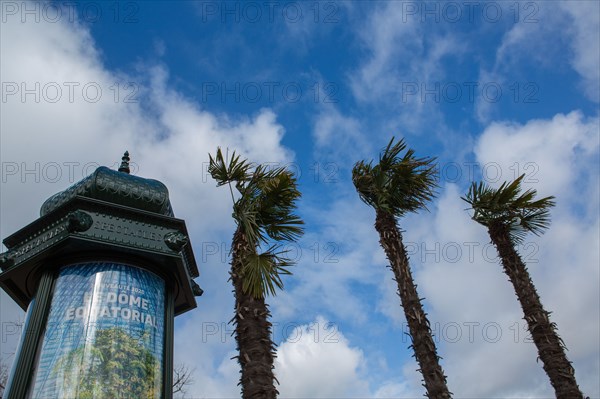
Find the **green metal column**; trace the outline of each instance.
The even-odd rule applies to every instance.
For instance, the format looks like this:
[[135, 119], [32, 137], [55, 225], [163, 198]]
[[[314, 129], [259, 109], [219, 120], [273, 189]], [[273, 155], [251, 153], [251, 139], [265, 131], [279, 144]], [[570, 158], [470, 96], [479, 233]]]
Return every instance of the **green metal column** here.
[[172, 390], [173, 386], [173, 366], [174, 368], [173, 359], [174, 335], [174, 297], [171, 290], [167, 290], [165, 305], [165, 328], [164, 335], [165, 341], [164, 364], [164, 373], [163, 396], [166, 399], [172, 399], [173, 395]]
[[18, 354], [15, 360], [12, 368], [13, 374], [4, 394], [5, 399], [22, 399], [26, 397], [37, 351], [40, 339], [44, 332], [46, 318], [48, 313], [54, 279], [52, 271], [45, 271], [41, 277], [36, 297], [32, 301], [29, 311], [31, 312], [23, 329]]

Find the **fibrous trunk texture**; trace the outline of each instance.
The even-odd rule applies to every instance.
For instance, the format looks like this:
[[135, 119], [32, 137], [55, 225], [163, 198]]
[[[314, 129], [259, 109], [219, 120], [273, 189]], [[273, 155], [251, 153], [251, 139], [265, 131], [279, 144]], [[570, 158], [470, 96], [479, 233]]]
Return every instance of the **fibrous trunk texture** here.
[[377, 210], [375, 227], [380, 236], [380, 243], [385, 251], [398, 286], [398, 291], [407, 321], [412, 341], [412, 346], [423, 377], [427, 397], [434, 399], [446, 399], [451, 397], [443, 370], [439, 362], [440, 358], [437, 354], [435, 344], [433, 340], [429, 322], [424, 311], [412, 277], [406, 252], [402, 241], [402, 237], [394, 216], [388, 213]]
[[241, 273], [244, 256], [255, 250], [249, 247], [247, 240], [242, 231], [238, 228], [233, 238], [232, 265], [230, 275], [234, 289], [235, 299], [235, 315], [232, 321], [235, 326], [235, 336], [238, 349], [238, 360], [241, 366], [241, 373], [240, 382], [243, 399], [273, 399], [277, 397], [278, 392], [274, 384], [276, 380], [274, 374], [275, 345], [271, 338], [270, 312], [264, 298], [256, 298], [242, 291], [242, 278]]
[[566, 357], [564, 344], [556, 332], [556, 325], [549, 320], [549, 312], [544, 310], [538, 294], [525, 265], [518, 254], [510, 237], [507, 227], [500, 223], [491, 225], [488, 229], [491, 240], [496, 247], [504, 269], [514, 287], [516, 295], [521, 305], [530, 333], [538, 351], [539, 357], [555, 391], [556, 397], [560, 399], [569, 399], [584, 398], [578, 386], [575, 377], [573, 367]]

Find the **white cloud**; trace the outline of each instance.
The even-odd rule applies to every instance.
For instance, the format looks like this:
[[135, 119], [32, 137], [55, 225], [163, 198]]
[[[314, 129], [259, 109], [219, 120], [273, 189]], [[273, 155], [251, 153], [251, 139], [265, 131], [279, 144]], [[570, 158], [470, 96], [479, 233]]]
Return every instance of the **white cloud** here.
[[208, 398], [212, 399], [219, 398], [234, 398], [240, 396], [240, 390], [237, 384], [239, 377], [239, 367], [235, 361], [230, 359], [236, 355], [236, 351], [231, 351], [221, 355], [201, 353], [202, 359], [195, 359], [189, 356], [185, 356], [185, 364], [189, 365], [193, 363], [194, 367], [192, 375], [193, 385], [186, 387], [186, 391], [184, 395], [179, 396], [183, 398]]
[[[304, 244], [298, 258], [298, 264], [294, 269], [294, 283], [272, 300], [273, 314], [278, 317], [294, 314], [301, 318], [311, 317], [318, 312], [327, 312], [326, 316], [334, 320], [344, 320], [359, 324], [365, 323], [368, 319], [369, 307], [353, 290], [358, 286], [376, 286], [379, 282], [379, 278], [385, 271], [374, 263], [374, 257], [382, 263], [383, 259], [377, 240], [377, 234], [373, 228], [374, 216], [368, 207], [361, 203], [355, 192], [344, 191], [352, 200], [336, 200], [326, 207], [319, 203], [305, 216], [316, 223], [314, 227], [320, 229], [318, 234], [309, 232], [302, 240]], [[339, 191], [344, 190], [338, 182], [331, 188]]]
[[361, 350], [350, 346], [349, 341], [335, 327], [322, 317], [318, 317], [315, 322], [310, 325], [302, 325], [295, 329], [287, 340], [279, 346], [275, 363], [276, 367], [276, 375], [281, 384], [279, 388], [281, 398], [336, 398], [365, 397], [368, 393], [368, 385], [361, 379], [360, 370], [364, 361], [364, 356]]
[[596, 2], [582, 1], [564, 1], [559, 3], [562, 10], [564, 10], [573, 18], [570, 32], [572, 36], [571, 43], [571, 47], [573, 51], [573, 56], [571, 60], [573, 67], [583, 78], [583, 89], [588, 98], [596, 102], [600, 102], [600, 40], [597, 39], [600, 35], [600, 3]]
[[392, 399], [417, 397], [422, 395], [420, 376], [416, 373], [412, 364], [402, 370], [400, 377], [380, 382], [372, 381], [382, 376], [369, 375], [369, 363], [362, 349], [352, 345], [335, 323], [331, 323], [320, 315], [313, 322], [296, 327], [286, 341], [279, 346], [275, 363], [275, 373], [281, 384], [279, 388], [281, 398], [388, 398]]
[[[4, 238], [38, 217], [38, 210], [46, 198], [80, 180], [101, 164], [116, 168], [124, 149], [130, 151], [136, 174], [161, 180], [167, 185], [176, 215], [186, 220], [198, 261], [202, 260], [204, 244], [229, 242], [233, 228], [229, 195], [226, 189], [218, 189], [206, 171], [208, 152], [214, 152], [217, 146], [234, 149], [254, 162], [291, 162], [295, 154], [280, 144], [285, 130], [271, 110], [264, 109], [251, 116], [214, 115], [170, 87], [168, 70], [160, 65], [141, 67], [135, 76], [109, 70], [104, 66], [88, 29], [65, 21], [21, 24], [13, 18], [2, 24], [1, 46], [2, 50], [1, 66], [3, 87], [2, 115], [0, 132], [2, 171], [0, 190], [0, 235]], [[201, 274], [199, 281], [206, 293], [199, 301], [200, 310], [178, 317], [176, 335], [188, 343], [194, 342], [198, 333], [210, 323], [226, 322], [230, 319], [232, 303], [230, 284], [227, 280], [227, 264], [218, 263], [200, 264]], [[213, 396], [237, 394], [235, 381], [238, 373], [232, 377], [229, 356], [233, 343], [224, 344], [219, 340], [210, 340], [204, 345], [177, 346], [176, 358], [196, 368], [196, 394]], [[1, 322], [10, 322], [23, 313], [3, 292], [1, 293]], [[2, 344], [2, 352], [10, 352], [16, 343], [16, 336], [10, 335]], [[130, 103], [124, 100], [135, 89], [123, 85], [133, 81], [139, 90]], [[19, 91], [12, 96], [4, 90], [9, 87]], [[35, 92], [21, 97], [23, 87]], [[69, 99], [69, 85], [74, 88], [73, 97]], [[101, 89], [96, 102], [95, 88]], [[63, 91], [57, 98], [56, 86]], [[89, 92], [81, 91], [86, 84]]]
[[411, 386], [407, 383], [390, 382], [382, 386], [374, 393], [373, 398], [388, 398], [392, 399], [403, 398], [414, 398], [421, 397], [422, 393], [415, 390], [413, 386]]
[[561, 45], [565, 44], [566, 38], [560, 35], [560, 30], [567, 26], [569, 21], [564, 13], [556, 12], [556, 8], [549, 4], [538, 2], [534, 4], [526, 3], [504, 4], [503, 14], [513, 16], [516, 21], [504, 34], [501, 42], [496, 51], [496, 63], [495, 68], [513, 68], [518, 66], [519, 61], [535, 61], [536, 65], [547, 67], [557, 66], [557, 60], [556, 55], [560, 54]]
[[315, 138], [315, 144], [317, 159], [326, 159], [334, 161], [340, 166], [350, 169], [353, 165], [353, 160], [361, 158], [368, 154], [371, 147], [370, 141], [367, 137], [358, 119], [351, 116], [343, 115], [336, 106], [327, 104], [323, 104], [321, 110], [316, 116], [314, 122], [313, 135]]
[[379, 290], [381, 296], [376, 306], [377, 311], [381, 313], [392, 320], [396, 326], [405, 326], [406, 320], [400, 301], [398, 294], [398, 285], [392, 278], [391, 270], [383, 278]]
[[394, 90], [395, 84], [389, 84], [398, 78], [392, 78], [395, 62], [395, 55], [404, 55], [401, 61], [406, 62], [408, 55], [416, 55], [422, 51], [422, 40], [419, 34], [419, 24], [413, 19], [403, 23], [398, 23], [402, 18], [402, 9], [390, 3], [386, 3], [382, 6], [379, 6], [373, 11], [364, 27], [360, 32], [360, 37], [367, 52], [370, 56], [367, 61], [359, 70], [357, 76], [351, 79], [352, 83], [353, 94], [359, 99], [366, 100], [377, 98]]
[[[523, 125], [506, 122], [494, 122], [485, 129], [475, 149], [480, 165], [489, 165], [485, 178], [490, 182], [500, 182], [513, 179], [522, 173], [526, 173], [525, 183], [536, 189], [541, 196], [555, 195], [558, 201], [565, 201], [571, 205], [577, 204], [583, 192], [591, 202], [598, 197], [598, 187], [588, 182], [584, 186], [576, 184], [582, 176], [588, 180], [595, 172], [589, 167], [597, 162], [599, 122], [597, 118], [585, 118], [578, 110], [567, 114], [557, 114], [550, 120], [532, 120]], [[592, 206], [589, 211], [595, 214], [596, 208]], [[572, 190], [564, 189], [571, 186]], [[558, 210], [568, 208], [562, 207]]]
[[[215, 214], [229, 220], [228, 202], [220, 200], [227, 194], [217, 189], [206, 172], [207, 154], [218, 146], [234, 148], [253, 161], [290, 162], [294, 155], [279, 143], [285, 131], [272, 111], [264, 109], [251, 117], [229, 117], [225, 115], [213, 115], [168, 87], [168, 73], [164, 67], [154, 66], [140, 72], [138, 76], [127, 76], [109, 71], [102, 64], [88, 31], [82, 27], [60, 23], [19, 24], [10, 19], [2, 29], [2, 78], [4, 87], [19, 90], [14, 95], [4, 94], [6, 98], [2, 105], [1, 156], [3, 164], [2, 185], [2, 233], [6, 235], [36, 217], [37, 210], [45, 198], [92, 172], [95, 165], [102, 164], [114, 167], [125, 149], [129, 150], [140, 175], [165, 180], [170, 190], [177, 216], [192, 216], [192, 210], [213, 208], [215, 212], [206, 212], [202, 222], [192, 227], [214, 225]], [[139, 91], [127, 103], [127, 96], [134, 93], [133, 88], [123, 86], [128, 82], [134, 82]], [[55, 87], [59, 87], [63, 94], [54, 103]], [[37, 92], [37, 100], [33, 94], [22, 95], [24, 88]], [[93, 102], [97, 87], [101, 91], [97, 101]], [[74, 87], [74, 95], [69, 99], [69, 87]], [[7, 211], [19, 206], [20, 212]], [[76, 166], [65, 166], [73, 161]]]
[[[556, 3], [534, 2], [505, 3], [505, 15], [515, 15], [517, 8], [519, 10], [518, 19], [504, 35], [497, 49], [494, 64], [490, 69], [482, 65], [479, 82], [497, 82], [508, 90], [508, 86], [522, 81], [532, 81], [539, 69], [562, 70], [570, 66], [583, 78], [580, 85], [583, 93], [587, 98], [595, 102], [600, 101], [600, 42], [598, 38], [600, 34], [600, 6], [597, 2], [581, 1], [562, 1]], [[490, 121], [493, 109], [497, 108], [497, 104], [486, 102], [484, 98], [479, 97], [476, 104], [479, 120], [486, 123]], [[532, 66], [534, 70], [524, 70], [523, 65]]]
[[[530, 236], [520, 250], [546, 309], [553, 312], [551, 318], [558, 326], [558, 331], [569, 349], [567, 355], [574, 365], [579, 384], [584, 393], [593, 397], [600, 395], [600, 387], [596, 376], [600, 370], [598, 362], [598, 326], [600, 312], [598, 286], [600, 258], [598, 252], [600, 217], [598, 210], [598, 146], [597, 141], [598, 119], [585, 118], [578, 111], [566, 115], [558, 114], [548, 120], [533, 120], [523, 125], [506, 122], [493, 123], [485, 129], [475, 146], [475, 154], [481, 166], [494, 162], [504, 174], [499, 181], [514, 179], [514, 163], [522, 167], [529, 162], [535, 163], [537, 182], [524, 184], [525, 188], [536, 188], [540, 196], [557, 195], [557, 206], [551, 211], [553, 222], [547, 233], [541, 237]], [[412, 256], [419, 292], [425, 299], [451, 390], [458, 397], [547, 397], [554, 393], [539, 362], [534, 344], [528, 340], [520, 306], [491, 246], [485, 228], [470, 220], [464, 202], [460, 201], [461, 187], [447, 183], [431, 214], [422, 214], [406, 222], [406, 240], [424, 244], [429, 253], [420, 250]], [[462, 256], [455, 260], [455, 253], [443, 250], [457, 244], [462, 249]], [[465, 242], [474, 248], [472, 254]]]
[[540, 196], [556, 195], [557, 206], [551, 211], [553, 222], [545, 236], [535, 242], [539, 243], [538, 263], [530, 264], [530, 272], [547, 310], [553, 311], [552, 320], [557, 323], [559, 333], [569, 349], [567, 355], [573, 363], [582, 389], [590, 396], [597, 396], [600, 392], [597, 378], [592, 378], [589, 370], [599, 371], [597, 358], [600, 351], [597, 329], [600, 311], [598, 287], [600, 257], [598, 251], [599, 233], [600, 229], [598, 171], [598, 139], [599, 123], [597, 118], [586, 118], [579, 112], [572, 112], [566, 115], [557, 114], [550, 120], [533, 120], [524, 125], [493, 124], [484, 131], [476, 150], [478, 159], [483, 163], [494, 160], [505, 170], [516, 163], [520, 166], [532, 161], [536, 166], [536, 181], [524, 186], [537, 189]]
[[[42, 200], [82, 178], [88, 161], [114, 166], [124, 149], [129, 149], [141, 175], [156, 178], [167, 183], [177, 216], [186, 219], [198, 257], [205, 255], [197, 249], [216, 242], [220, 252], [201, 266], [204, 297], [199, 300], [199, 310], [177, 318], [176, 357], [196, 368], [192, 397], [238, 397], [238, 373], [233, 340], [227, 326], [233, 306], [226, 256], [233, 228], [228, 190], [216, 188], [206, 172], [207, 153], [219, 145], [236, 149], [255, 161], [290, 162], [294, 154], [280, 143], [285, 132], [275, 113], [267, 109], [245, 117], [213, 114], [171, 88], [168, 70], [161, 65], [142, 68], [134, 76], [107, 70], [87, 29], [62, 23], [18, 24], [11, 22], [2, 25], [2, 81], [32, 87], [55, 83], [63, 89], [63, 98], [54, 104], [48, 101], [53, 85], [37, 104], [30, 93], [22, 102], [20, 92], [2, 102], [1, 134], [2, 182], [0, 189], [0, 236], [5, 237], [35, 218]], [[486, 260], [481, 248], [489, 241], [484, 228], [471, 221], [460, 198], [462, 187], [447, 184], [429, 214], [412, 215], [401, 221], [407, 243], [417, 244], [410, 264], [440, 341], [439, 348], [451, 389], [459, 397], [539, 397], [553, 394], [531, 343], [524, 343], [521, 314], [511, 286], [496, 262]], [[513, 178], [515, 162], [521, 172], [535, 171], [539, 194], [559, 197], [549, 233], [531, 242], [539, 245], [538, 262], [528, 265], [543, 300], [567, 345], [584, 393], [598, 397], [598, 261], [598, 120], [573, 112], [522, 124], [495, 122], [486, 127], [474, 150], [480, 164], [497, 162], [504, 178]], [[373, 212], [359, 200], [348, 180], [326, 188], [334, 193], [331, 203], [308, 204], [307, 216], [317, 222], [304, 241], [303, 254], [289, 290], [272, 299], [274, 320], [314, 320], [316, 313], [358, 327], [374, 321], [376, 310], [398, 325], [405, 319], [373, 225]], [[340, 333], [338, 344], [314, 339], [314, 326], [300, 325], [280, 347], [277, 369], [282, 397], [417, 397], [424, 393], [409, 350], [400, 351], [400, 370], [374, 362], [365, 351]], [[424, 82], [444, 79], [442, 60], [465, 49], [454, 36], [441, 37], [425, 45], [423, 27], [414, 21], [398, 24], [401, 11], [392, 2], [379, 5], [363, 27], [363, 43], [367, 59], [351, 80], [354, 95], [360, 102], [380, 104], [390, 98], [401, 98], [402, 80]], [[371, 153], [362, 119], [333, 107], [325, 107], [313, 122], [318, 151], [341, 155]], [[593, 10], [565, 7], [580, 24], [572, 33], [574, 54], [572, 64], [591, 88], [597, 80], [597, 57], [585, 45], [597, 25]], [[409, 104], [399, 103], [407, 129], [437, 118], [415, 95]], [[508, 60], [529, 36], [527, 32], [516, 30], [509, 34], [499, 58]], [[100, 86], [103, 94], [98, 102], [85, 101], [80, 88], [87, 83]], [[2, 322], [20, 313], [3, 292], [0, 296]], [[448, 261], [444, 248], [457, 243], [463, 252], [459, 262]], [[123, 102], [131, 90], [122, 85], [132, 80], [140, 88], [136, 102]], [[323, 262], [330, 242], [338, 246], [334, 263]], [[51, 183], [49, 163], [57, 162], [63, 175]], [[78, 82], [73, 103], [68, 100], [66, 82]], [[500, 341], [490, 342], [495, 326], [495, 322], [503, 329]], [[325, 318], [316, 319], [321, 338], [327, 335]], [[450, 343], [455, 323], [461, 328], [461, 339]], [[71, 180], [66, 162], [78, 162]], [[477, 243], [472, 261], [466, 243]], [[475, 323], [473, 343], [469, 339], [469, 323]], [[374, 376], [381, 372], [398, 373], [392, 378]], [[115, 102], [115, 82], [122, 86]], [[314, 242], [321, 250], [315, 262]]]
[[[443, 118], [439, 110], [440, 104], [444, 102], [440, 95], [440, 88], [446, 78], [442, 62], [449, 58], [461, 56], [466, 50], [466, 46], [453, 31], [444, 30], [443, 24], [424, 23], [414, 16], [407, 16], [406, 4], [395, 2], [376, 3], [376, 6], [363, 24], [357, 24], [357, 34], [365, 54], [365, 61], [347, 75], [353, 95], [362, 105], [369, 104], [374, 106], [374, 111], [379, 112], [383, 109], [390, 111], [385, 114], [387, 118], [393, 117], [385, 128], [394, 131], [401, 129], [413, 133], [420, 133], [428, 127], [436, 126], [438, 131], [443, 124]], [[428, 91], [438, 92], [438, 96], [424, 94]]]

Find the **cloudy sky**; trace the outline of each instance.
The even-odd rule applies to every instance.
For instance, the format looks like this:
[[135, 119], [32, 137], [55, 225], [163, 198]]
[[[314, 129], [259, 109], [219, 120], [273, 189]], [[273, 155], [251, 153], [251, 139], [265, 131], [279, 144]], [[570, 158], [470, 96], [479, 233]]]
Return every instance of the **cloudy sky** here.
[[[393, 136], [403, 137], [418, 155], [438, 157], [440, 189], [429, 210], [400, 219], [419, 292], [425, 302], [450, 388], [457, 398], [546, 398], [554, 395], [528, 336], [519, 305], [483, 227], [471, 221], [460, 197], [474, 178], [496, 185], [526, 172], [525, 186], [556, 197], [552, 226], [543, 237], [531, 237], [519, 248], [545, 305], [566, 344], [582, 391], [600, 398], [599, 187], [600, 5], [596, 1], [542, 2], [246, 2], [64, 2], [40, 3], [1, 1], [0, 238], [4, 238], [38, 217], [42, 201], [92, 172], [99, 165], [116, 167], [125, 148], [131, 152], [134, 174], [161, 180], [168, 186], [176, 216], [186, 220], [201, 272], [198, 282], [205, 291], [196, 309], [176, 318], [175, 359], [195, 369], [187, 398], [239, 398], [238, 373], [231, 327], [233, 300], [228, 275], [230, 242], [234, 227], [228, 190], [218, 188], [207, 173], [208, 154], [219, 146], [239, 151], [251, 161], [286, 166], [297, 173], [303, 197], [298, 210], [306, 222], [306, 234], [298, 244], [288, 247], [298, 262], [282, 293], [270, 299], [275, 340], [279, 344], [276, 372], [282, 398], [416, 398], [424, 394], [409, 345], [403, 313], [373, 225], [375, 212], [359, 201], [349, 175], [355, 161], [374, 158]], [[6, 294], [0, 293], [1, 357], [9, 360], [18, 339], [13, 325], [24, 314]]]

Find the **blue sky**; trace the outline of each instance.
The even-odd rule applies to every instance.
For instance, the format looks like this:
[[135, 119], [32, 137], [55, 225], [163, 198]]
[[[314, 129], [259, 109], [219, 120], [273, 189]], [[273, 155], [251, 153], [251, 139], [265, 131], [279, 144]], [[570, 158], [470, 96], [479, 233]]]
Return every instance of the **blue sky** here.
[[[196, 309], [176, 319], [175, 359], [196, 369], [186, 398], [239, 397], [234, 341], [226, 324], [232, 316], [233, 299], [227, 278], [229, 246], [234, 227], [228, 190], [217, 188], [206, 171], [209, 154], [219, 146], [240, 152], [252, 161], [284, 166], [296, 171], [303, 197], [298, 210], [306, 222], [306, 235], [290, 249], [299, 262], [282, 293], [270, 300], [279, 351], [276, 367], [282, 397], [364, 397], [397, 398], [421, 397], [423, 391], [404, 331], [406, 323], [373, 225], [375, 213], [358, 199], [349, 175], [355, 161], [375, 158], [392, 136], [403, 137], [419, 156], [438, 157], [441, 188], [427, 211], [400, 219], [416, 282], [434, 328], [451, 392], [458, 397], [548, 397], [554, 394], [525, 332], [520, 307], [498, 263], [484, 228], [471, 221], [461, 198], [473, 177], [495, 185], [527, 172], [526, 186], [558, 198], [550, 230], [542, 237], [530, 237], [520, 249], [544, 303], [556, 322], [584, 393], [600, 398], [599, 189], [600, 8], [597, 2], [283, 2], [67, 2], [37, 3], [3, 1], [0, 44], [2, 93], [0, 127], [0, 236], [4, 238], [36, 218], [42, 202], [102, 165], [115, 167], [125, 149], [131, 153], [135, 174], [162, 180], [169, 188], [176, 215], [186, 220], [201, 272], [198, 281], [205, 291]], [[0, 356], [8, 358], [18, 341], [10, 323], [24, 315], [4, 292], [0, 296], [0, 319], [3, 324]]]

